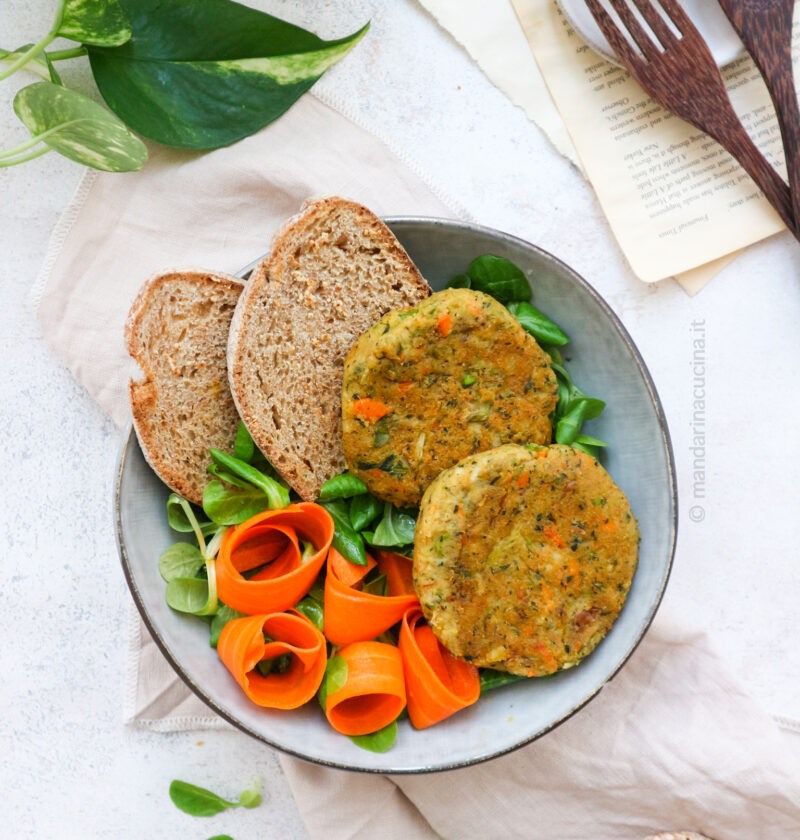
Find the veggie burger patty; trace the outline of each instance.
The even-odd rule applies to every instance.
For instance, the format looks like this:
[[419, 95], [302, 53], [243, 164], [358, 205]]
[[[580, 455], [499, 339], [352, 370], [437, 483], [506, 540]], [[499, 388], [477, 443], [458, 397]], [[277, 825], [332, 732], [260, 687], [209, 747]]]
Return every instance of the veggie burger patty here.
[[593, 650], [608, 631], [623, 606], [637, 564], [639, 532], [626, 497], [594, 457], [560, 444], [534, 451], [517, 445], [507, 445], [466, 458], [440, 475], [425, 492], [417, 525], [414, 556], [414, 582], [426, 620], [448, 650], [474, 664], [527, 676], [543, 676], [575, 665]]
[[434, 294], [415, 307], [388, 313], [358, 339], [345, 361], [342, 398], [343, 440], [345, 457], [350, 471], [361, 478], [376, 496], [400, 506], [417, 505], [425, 489], [439, 473], [468, 455], [508, 443], [549, 443], [553, 434], [549, 417], [557, 402], [557, 383], [548, 356], [503, 305], [484, 293], [465, 289], [450, 289]]

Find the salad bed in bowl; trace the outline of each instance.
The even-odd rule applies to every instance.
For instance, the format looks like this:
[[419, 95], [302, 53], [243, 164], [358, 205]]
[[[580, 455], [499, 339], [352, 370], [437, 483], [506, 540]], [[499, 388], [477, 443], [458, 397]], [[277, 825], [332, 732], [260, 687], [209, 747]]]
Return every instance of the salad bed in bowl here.
[[[449, 667], [444, 675], [449, 693], [443, 701], [424, 679], [427, 628], [411, 608], [410, 563], [405, 557], [413, 544], [414, 512], [379, 503], [353, 475], [334, 478], [324, 488], [318, 505], [304, 503], [280, 510], [290, 499], [243, 431], [233, 453], [213, 452], [215, 480], [200, 512], [173, 495], [169, 502], [170, 522], [198, 543], [176, 542], [163, 511], [170, 494], [147, 466], [133, 436], [129, 436], [121, 457], [117, 497], [120, 547], [128, 583], [149, 630], [177, 672], [211, 707], [245, 731], [287, 752], [324, 764], [377, 772], [420, 772], [462, 766], [507, 752], [537, 737], [578, 709], [619, 669], [649, 625], [667, 580], [675, 536], [672, 460], [666, 428], [652, 383], [627, 334], [602, 300], [573, 271], [539, 249], [499, 233], [456, 223], [412, 219], [390, 221], [390, 226], [435, 291], [448, 284], [467, 285], [487, 262], [483, 255], [494, 255], [494, 269], [510, 260], [533, 285], [535, 309], [509, 286], [481, 289], [497, 295], [544, 346], [549, 344], [559, 382], [559, 398], [554, 421], [555, 440], [596, 453], [601, 439], [609, 445], [603, 463], [628, 496], [639, 521], [642, 537], [639, 565], [625, 607], [603, 643], [578, 667], [510, 684], [516, 677], [497, 671]], [[280, 592], [280, 610], [297, 609], [289, 617], [251, 628], [241, 599], [253, 587], [285, 589], [286, 580], [306, 576], [299, 590]], [[279, 683], [303, 705], [292, 711], [259, 707], [251, 696]], [[417, 698], [408, 704], [416, 722], [443, 712], [431, 707], [431, 695], [458, 713], [420, 730], [401, 715], [409, 689]], [[381, 681], [373, 702], [364, 690], [349, 691], [348, 680], [372, 667]], [[247, 565], [247, 546], [272, 546], [269, 564]], [[372, 613], [364, 604], [394, 607], [376, 624], [358, 628]], [[338, 622], [322, 617], [326, 607], [348, 608]], [[324, 568], [328, 534], [334, 547]], [[313, 697], [321, 693], [328, 721]], [[288, 514], [300, 516], [292, 525], [280, 520]], [[591, 438], [580, 430], [592, 418]], [[607, 403], [586, 396], [573, 382]], [[557, 323], [571, 338], [567, 346]]]

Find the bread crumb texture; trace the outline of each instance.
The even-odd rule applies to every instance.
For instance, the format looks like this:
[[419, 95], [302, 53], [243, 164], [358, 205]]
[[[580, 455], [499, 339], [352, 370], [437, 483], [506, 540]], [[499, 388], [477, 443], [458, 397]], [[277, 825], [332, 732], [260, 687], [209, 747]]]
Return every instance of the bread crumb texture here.
[[431, 293], [429, 287], [389, 229], [369, 210], [349, 200], [331, 198], [311, 203], [276, 235], [271, 255], [257, 267], [239, 306], [229, 349], [232, 388], [239, 410], [255, 441], [292, 487], [306, 500], [315, 500], [323, 483], [345, 469], [341, 435], [341, 391], [344, 360], [356, 339], [389, 310], [413, 305]]
[[199, 271], [178, 271], [157, 275], [144, 286], [130, 313], [126, 334], [129, 352], [143, 370], [144, 378], [130, 381], [130, 397], [135, 428], [146, 458], [160, 476], [174, 491], [199, 504], [208, 479], [209, 447], [232, 450], [238, 424], [238, 415], [229, 389], [226, 366], [226, 354], [229, 326], [243, 285], [236, 278]]

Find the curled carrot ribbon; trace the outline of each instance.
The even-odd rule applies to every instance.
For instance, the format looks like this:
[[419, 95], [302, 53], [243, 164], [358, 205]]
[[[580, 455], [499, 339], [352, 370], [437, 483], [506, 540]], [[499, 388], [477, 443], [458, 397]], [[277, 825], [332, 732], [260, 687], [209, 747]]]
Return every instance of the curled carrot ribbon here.
[[[407, 610], [420, 604], [413, 591], [394, 594], [392, 590], [403, 589], [402, 573], [394, 567], [391, 578], [388, 570], [392, 562], [381, 558], [377, 565], [387, 577], [389, 595], [384, 596], [363, 592], [355, 588], [376, 564], [375, 560], [368, 555], [368, 566], [356, 566], [350, 563], [333, 547], [328, 554], [328, 565], [324, 594], [324, 626], [326, 638], [335, 645], [344, 645], [374, 639], [401, 619]], [[405, 558], [401, 558], [410, 566], [410, 562]], [[384, 553], [393, 558], [398, 556]], [[221, 592], [220, 597], [225, 601]]]
[[[282, 509], [266, 511], [229, 530], [222, 541], [216, 564], [218, 598], [232, 608], [251, 615], [281, 612], [295, 605], [309, 591], [325, 561], [334, 533], [333, 519], [325, 509], [313, 503], [298, 503]], [[314, 554], [304, 560], [299, 540], [310, 541]], [[247, 580], [241, 573], [264, 566]]]
[[410, 558], [403, 555], [376, 549], [375, 554], [380, 571], [386, 575], [388, 596], [411, 595], [416, 595], [413, 583], [413, 562]]
[[350, 644], [340, 650], [336, 655], [344, 659], [347, 665], [347, 674], [344, 684], [335, 692], [326, 697], [325, 713], [330, 723], [339, 733], [352, 736], [365, 735], [375, 732], [396, 720], [406, 703], [406, 697], [402, 662], [399, 650], [394, 646], [380, 642], [368, 641]]
[[[220, 658], [247, 695], [249, 699], [260, 706], [278, 709], [293, 709], [303, 705], [313, 697], [320, 685], [325, 672], [327, 657], [326, 643], [323, 635], [311, 622], [299, 613], [293, 610], [289, 612], [249, 616], [229, 621], [220, 634], [217, 649]], [[288, 669], [282, 673], [272, 673], [265, 677], [254, 670], [261, 660], [276, 658], [288, 653], [292, 657]], [[272, 640], [265, 641], [265, 632]]]
[[399, 649], [402, 656], [407, 693], [408, 711], [412, 724], [418, 729], [426, 728], [475, 703], [480, 695], [480, 676], [476, 667], [452, 656], [436, 638], [428, 624], [418, 625], [423, 616], [419, 609], [410, 609], [403, 618], [399, 640]]

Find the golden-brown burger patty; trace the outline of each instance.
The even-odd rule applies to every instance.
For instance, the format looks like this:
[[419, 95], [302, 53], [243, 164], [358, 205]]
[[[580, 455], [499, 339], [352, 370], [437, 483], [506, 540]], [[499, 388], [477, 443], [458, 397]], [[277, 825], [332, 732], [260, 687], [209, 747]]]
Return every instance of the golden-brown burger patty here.
[[517, 445], [508, 445], [466, 458], [440, 475], [425, 492], [416, 531], [414, 558], [414, 582], [425, 617], [441, 642], [453, 653], [477, 665], [527, 676], [544, 675], [575, 665], [595, 648], [619, 615], [637, 566], [639, 531], [626, 497], [595, 458], [567, 446], [556, 445], [534, 451]]
[[358, 339], [345, 361], [342, 400], [344, 454], [350, 471], [362, 479], [376, 496], [400, 506], [416, 506], [427, 486], [439, 473], [470, 454], [508, 443], [549, 443], [553, 431], [549, 417], [557, 402], [557, 383], [547, 355], [507, 309], [488, 295], [467, 289], [449, 289], [431, 296], [415, 307], [388, 313]]

